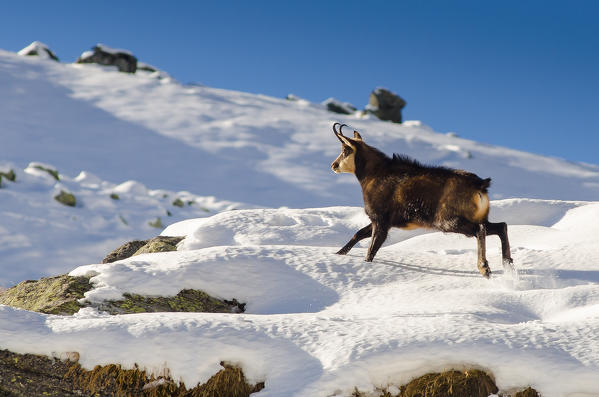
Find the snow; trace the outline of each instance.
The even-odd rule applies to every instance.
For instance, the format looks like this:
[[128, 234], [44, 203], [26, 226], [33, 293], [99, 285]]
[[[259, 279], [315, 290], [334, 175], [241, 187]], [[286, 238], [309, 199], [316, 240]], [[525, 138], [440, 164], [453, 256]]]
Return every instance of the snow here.
[[[305, 100], [292, 101], [160, 80], [145, 74], [127, 75], [94, 66], [52, 63], [0, 51], [0, 88], [9, 95], [0, 96], [0, 117], [3, 127], [0, 149], [0, 170], [14, 169], [17, 181], [4, 181], [0, 190], [0, 285], [6, 288], [20, 281], [64, 273], [91, 276], [94, 288], [85, 295], [87, 300], [118, 299], [124, 293], [172, 296], [185, 288], [201, 289], [216, 297], [246, 302], [246, 313], [152, 313], [113, 316], [88, 308], [72, 316], [43, 315], [0, 305], [0, 348], [17, 352], [42, 354], [62, 358], [78, 353], [84, 368], [113, 362], [159, 372], [165, 368], [189, 387], [206, 380], [220, 369], [219, 361], [238, 363], [252, 382], [266, 381], [260, 396], [348, 396], [355, 386], [366, 392], [378, 387], [396, 388], [415, 377], [435, 370], [478, 367], [492, 372], [501, 390], [532, 386], [548, 397], [599, 395], [599, 270], [599, 167], [487, 145], [436, 132], [418, 120], [395, 125], [367, 117], [334, 115]], [[476, 270], [476, 241], [463, 236], [421, 230], [392, 232], [372, 264], [364, 262], [367, 239], [343, 257], [334, 254], [368, 220], [363, 211], [358, 183], [353, 176], [331, 174], [330, 165], [340, 149], [330, 130], [333, 121], [347, 122], [360, 131], [365, 140], [384, 151], [410, 154], [424, 162], [464, 168], [493, 179], [490, 220], [506, 222], [518, 275], [503, 270], [498, 238], [487, 238], [487, 253], [493, 276], [487, 281]], [[187, 236], [174, 252], [141, 255], [108, 264], [100, 264], [102, 257], [125, 241], [159, 235]], [[76, 208], [63, 206], [52, 198], [63, 189], [77, 196]], [[35, 165], [59, 171], [59, 182]], [[159, 217], [165, 227], [158, 229], [148, 224]], [[184, 207], [172, 204], [178, 198]]]

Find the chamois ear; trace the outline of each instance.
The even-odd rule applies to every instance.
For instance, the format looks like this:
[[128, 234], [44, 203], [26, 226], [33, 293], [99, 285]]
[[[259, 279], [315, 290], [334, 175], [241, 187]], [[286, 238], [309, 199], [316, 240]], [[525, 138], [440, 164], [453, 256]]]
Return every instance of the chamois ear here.
[[360, 134], [356, 131], [354, 131], [354, 139], [357, 140], [363, 141], [362, 140], [362, 138]]

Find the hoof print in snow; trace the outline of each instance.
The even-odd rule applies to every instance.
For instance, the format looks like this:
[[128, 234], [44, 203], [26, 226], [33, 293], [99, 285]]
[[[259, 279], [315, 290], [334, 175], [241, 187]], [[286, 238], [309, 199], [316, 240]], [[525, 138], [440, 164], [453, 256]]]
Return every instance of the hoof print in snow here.
[[164, 369], [160, 375], [149, 373], [135, 365], [132, 369], [124, 369], [119, 364], [98, 365], [91, 370], [86, 370], [77, 362], [30, 354], [19, 354], [0, 349], [0, 395], [19, 396], [61, 396], [65, 397], [84, 396], [221, 396], [248, 396], [263, 389], [264, 381], [253, 385], [249, 384], [242, 370], [238, 367], [222, 363], [223, 368], [204, 383], [187, 390], [185, 383], [173, 380], [168, 369]]
[[62, 190], [59, 194], [54, 197], [55, 200], [64, 205], [74, 207], [76, 206], [76, 200], [75, 196], [71, 193]]
[[178, 243], [184, 239], [183, 237], [158, 236], [148, 240], [134, 240], [126, 243], [120, 246], [108, 254], [102, 261], [102, 263], [110, 263], [144, 253], [175, 251]]

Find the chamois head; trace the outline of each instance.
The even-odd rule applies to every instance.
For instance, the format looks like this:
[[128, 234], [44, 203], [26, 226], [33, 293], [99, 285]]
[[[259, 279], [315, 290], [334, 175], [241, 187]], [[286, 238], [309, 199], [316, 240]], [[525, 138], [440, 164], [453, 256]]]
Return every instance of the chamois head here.
[[[347, 172], [348, 173], [355, 173], [356, 168], [355, 163], [356, 146], [358, 141], [362, 142], [362, 138], [358, 132], [354, 130], [354, 137], [352, 138], [345, 137], [342, 133], [342, 129], [346, 124], [335, 123], [333, 126], [333, 131], [335, 135], [340, 141], [342, 145], [341, 152], [337, 159], [332, 163], [331, 168], [335, 173]], [[339, 124], [339, 130], [336, 128]]]

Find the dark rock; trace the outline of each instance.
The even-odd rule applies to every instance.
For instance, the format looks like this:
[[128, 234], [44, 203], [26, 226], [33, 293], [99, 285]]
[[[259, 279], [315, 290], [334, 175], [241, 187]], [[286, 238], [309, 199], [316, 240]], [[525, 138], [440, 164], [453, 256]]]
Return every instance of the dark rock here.
[[18, 52], [19, 55], [26, 56], [37, 56], [41, 58], [50, 59], [57, 61], [59, 60], [57, 56], [49, 49], [47, 45], [38, 41], [34, 41], [29, 45]]
[[0, 179], [3, 178], [4, 178], [10, 181], [15, 182], [16, 180], [16, 176], [15, 172], [11, 169], [7, 171], [0, 171]]
[[74, 207], [76, 206], [76, 200], [75, 196], [71, 193], [62, 190], [59, 194], [54, 197], [55, 200], [64, 205]]
[[129, 52], [125, 50], [116, 50], [101, 44], [99, 44], [93, 47], [92, 51], [85, 51], [76, 61], [76, 63], [93, 63], [110, 66], [116, 66], [120, 72], [135, 73], [137, 69], [137, 58]]
[[406, 103], [402, 98], [388, 90], [383, 88], [377, 88], [370, 94], [369, 103], [366, 108], [366, 111], [370, 112], [377, 116], [380, 120], [391, 121], [397, 123], [402, 123], [402, 110]]
[[135, 240], [126, 243], [120, 246], [111, 252], [103, 259], [101, 263], [110, 263], [130, 257], [136, 252], [143, 246], [147, 243], [147, 240]]
[[333, 98], [329, 98], [322, 103], [327, 109], [329, 111], [340, 114], [347, 114], [347, 115], [355, 113], [358, 110], [352, 104], [341, 102]]

